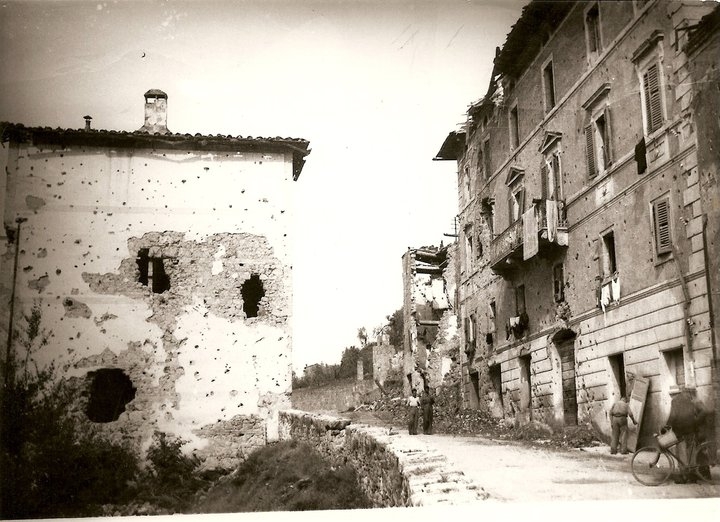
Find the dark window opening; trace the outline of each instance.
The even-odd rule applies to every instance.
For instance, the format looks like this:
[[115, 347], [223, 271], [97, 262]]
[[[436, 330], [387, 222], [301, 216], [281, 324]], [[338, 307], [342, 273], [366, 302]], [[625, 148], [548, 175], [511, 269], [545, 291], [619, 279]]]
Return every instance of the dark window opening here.
[[92, 378], [86, 414], [89, 420], [100, 423], [115, 422], [125, 410], [125, 406], [134, 399], [136, 390], [133, 386], [129, 377], [121, 369], [101, 369], [94, 372], [89, 372], [87, 376]]
[[138, 280], [142, 285], [150, 287], [153, 293], [163, 293], [170, 289], [170, 281], [164, 267], [164, 259], [160, 257], [150, 257], [148, 248], [138, 250], [137, 263], [139, 271], [139, 276]]
[[601, 44], [600, 33], [599, 10], [598, 5], [596, 4], [590, 9], [589, 9], [586, 15], [586, 28], [588, 43], [588, 50], [592, 53], [599, 53], [602, 47]]
[[471, 392], [470, 397], [470, 405], [473, 409], [479, 407], [480, 396], [479, 373], [476, 371], [469, 373], [470, 386]]
[[492, 385], [493, 390], [496, 395], [498, 403], [501, 409], [504, 408], [502, 390], [502, 383], [501, 368], [500, 364], [497, 364], [490, 366], [489, 371], [490, 380]]
[[614, 387], [616, 392], [619, 394], [618, 397], [626, 397], [626, 382], [624, 358], [624, 353], [613, 355], [608, 357], [612, 373]]
[[252, 274], [252, 276], [242, 284], [241, 293], [243, 300], [243, 310], [245, 313], [247, 318], [257, 317], [259, 312], [259, 305], [261, 300], [265, 295], [263, 284], [258, 274]]
[[531, 420], [532, 420], [532, 410], [531, 406], [532, 402], [532, 393], [531, 388], [532, 384], [531, 377], [531, 368], [532, 364], [531, 357], [529, 354], [518, 358], [520, 374], [520, 411], [527, 411]]
[[525, 289], [525, 285], [518, 285], [515, 289], [516, 313], [517, 317], [525, 313], [526, 313]]
[[559, 264], [553, 267], [554, 298], [556, 302], [560, 302], [564, 300], [564, 269], [563, 264]]
[[554, 107], [556, 102], [554, 84], [553, 65], [551, 60], [543, 70], [543, 76], [545, 92], [545, 106], [547, 112]]
[[486, 139], [483, 143], [482, 149], [483, 153], [482, 156], [484, 165], [484, 169], [486, 178], [489, 178], [492, 174], [490, 160], [491, 160], [490, 153], [490, 140]]
[[676, 349], [664, 352], [664, 355], [672, 381], [674, 381], [674, 385], [680, 387], [686, 385], [685, 376], [685, 370], [683, 348], [681, 347]]
[[616, 256], [614, 234], [612, 231], [602, 237], [603, 243], [603, 276], [608, 277], [615, 273], [617, 270]]
[[519, 145], [519, 127], [518, 110], [517, 105], [511, 109], [510, 114], [510, 128], [511, 148], [516, 149]]

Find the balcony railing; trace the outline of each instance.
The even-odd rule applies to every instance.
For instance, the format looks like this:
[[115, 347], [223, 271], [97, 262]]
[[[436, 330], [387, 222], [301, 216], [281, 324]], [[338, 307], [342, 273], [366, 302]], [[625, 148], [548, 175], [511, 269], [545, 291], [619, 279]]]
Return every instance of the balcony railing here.
[[[491, 267], [496, 273], [504, 274], [513, 269], [523, 262], [524, 247], [523, 243], [524, 221], [522, 218], [513, 223], [492, 241], [489, 248], [489, 258]], [[564, 202], [557, 202], [557, 217], [556, 226], [552, 229], [548, 227], [548, 205], [546, 201], [542, 200], [535, 205], [538, 235], [538, 251], [559, 247], [566, 247], [568, 243], [568, 226], [564, 211]]]

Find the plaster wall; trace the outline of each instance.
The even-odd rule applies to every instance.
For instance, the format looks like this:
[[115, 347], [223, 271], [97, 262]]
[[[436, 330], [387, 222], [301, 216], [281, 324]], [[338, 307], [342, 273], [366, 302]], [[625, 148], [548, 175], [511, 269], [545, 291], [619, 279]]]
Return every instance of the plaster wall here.
[[[212, 458], [207, 465], [231, 466], [242, 452], [277, 437], [277, 409], [288, 407], [291, 382], [291, 272], [289, 232], [292, 221], [292, 157], [276, 153], [197, 153], [192, 151], [128, 150], [93, 147], [58, 148], [11, 144], [7, 159], [7, 190], [4, 213], [5, 226], [13, 227], [16, 216], [28, 218], [21, 228], [16, 286], [16, 320], [35, 303], [42, 308], [42, 325], [52, 333], [50, 345], [34, 356], [41, 365], [54, 361], [67, 377], [76, 377], [81, 387], [89, 371], [109, 367], [123, 369], [136, 389], [135, 397], [116, 421], [99, 425], [109, 436], [128, 440], [140, 447], [148, 444], [154, 430], [170, 432], [191, 442], [186, 448]], [[171, 288], [160, 295], [138, 282], [137, 255], [140, 248], [148, 248], [151, 256], [163, 257]], [[243, 310], [242, 282], [258, 274], [265, 292], [257, 317], [248, 318]], [[9, 294], [11, 279], [4, 270], [2, 294]], [[7, 252], [2, 267], [10, 266]]]

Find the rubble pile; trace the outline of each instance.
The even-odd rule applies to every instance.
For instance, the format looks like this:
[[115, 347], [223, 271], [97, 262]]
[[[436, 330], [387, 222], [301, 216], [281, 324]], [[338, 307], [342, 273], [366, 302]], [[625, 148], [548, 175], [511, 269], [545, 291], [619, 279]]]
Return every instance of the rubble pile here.
[[[433, 419], [433, 432], [438, 434], [459, 435], [480, 435], [491, 438], [526, 442], [530, 444], [566, 448], [579, 448], [601, 444], [590, 426], [572, 426], [554, 430], [546, 424], [536, 421], [521, 425], [515, 422], [513, 418], [495, 419], [486, 409], [463, 409], [458, 386], [443, 386], [436, 389]], [[356, 413], [367, 412], [376, 420], [399, 429], [406, 429], [407, 410], [401, 381], [385, 383], [384, 389], [387, 394], [377, 400], [363, 404], [356, 409]], [[356, 422], [362, 419], [358, 416]]]

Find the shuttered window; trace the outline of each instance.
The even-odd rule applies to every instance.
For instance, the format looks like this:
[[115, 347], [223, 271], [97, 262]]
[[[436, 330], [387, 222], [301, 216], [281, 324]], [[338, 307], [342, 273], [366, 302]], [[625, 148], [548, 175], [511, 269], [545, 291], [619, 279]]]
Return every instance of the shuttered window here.
[[672, 252], [672, 246], [670, 229], [669, 198], [664, 198], [653, 203], [653, 222], [655, 237], [656, 250], [657, 254], [666, 254]]
[[587, 166], [588, 176], [591, 178], [595, 176], [597, 172], [595, 157], [595, 149], [594, 134], [593, 123], [585, 127], [586, 155]]
[[643, 75], [643, 86], [645, 98], [646, 126], [649, 135], [662, 126], [663, 119], [661, 97], [659, 71], [657, 62], [647, 69]]
[[543, 200], [549, 199], [548, 176], [548, 167], [547, 163], [543, 160], [541, 167], [541, 196]]

